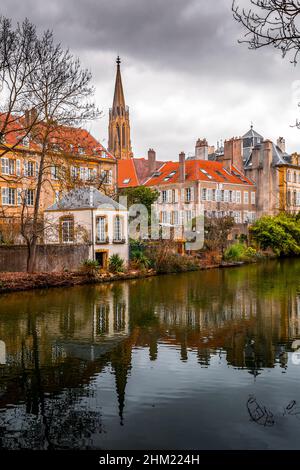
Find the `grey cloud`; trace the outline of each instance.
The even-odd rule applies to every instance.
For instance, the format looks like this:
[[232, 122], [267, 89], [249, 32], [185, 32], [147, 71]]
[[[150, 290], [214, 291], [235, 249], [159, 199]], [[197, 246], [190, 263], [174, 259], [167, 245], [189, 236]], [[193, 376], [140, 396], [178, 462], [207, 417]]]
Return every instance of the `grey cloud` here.
[[[283, 108], [290, 98], [291, 82], [298, 78], [298, 70], [285, 61], [273, 50], [248, 51], [246, 46], [236, 43], [242, 32], [240, 26], [233, 20], [231, 12], [231, 0], [52, 0], [48, 2], [36, 0], [1, 0], [0, 13], [19, 21], [27, 17], [41, 30], [52, 28], [56, 38], [82, 58], [85, 64], [92, 68], [96, 85], [99, 92], [100, 107], [106, 112], [112, 98], [114, 71], [113, 61], [117, 53], [123, 58], [123, 67], [125, 91], [132, 114], [133, 143], [139, 156], [151, 145], [162, 148], [163, 158], [175, 157], [182, 148], [192, 150], [194, 139], [207, 135], [213, 144], [220, 137], [227, 138], [245, 131], [251, 120], [257, 122], [265, 136], [274, 138], [283, 132], [296, 144], [295, 130], [291, 130], [289, 126], [293, 119], [291, 107], [285, 113]], [[174, 113], [174, 107], [168, 107], [168, 97], [174, 97], [181, 110]], [[99, 126], [101, 137], [106, 135], [107, 122], [103, 119]], [[141, 83], [137, 82], [140, 69], [144, 75]], [[148, 111], [154, 102], [156, 106], [155, 113]], [[166, 90], [166, 77], [170, 77], [169, 86]], [[241, 0], [245, 4], [251, 0]], [[185, 121], [185, 115], [190, 117]]]

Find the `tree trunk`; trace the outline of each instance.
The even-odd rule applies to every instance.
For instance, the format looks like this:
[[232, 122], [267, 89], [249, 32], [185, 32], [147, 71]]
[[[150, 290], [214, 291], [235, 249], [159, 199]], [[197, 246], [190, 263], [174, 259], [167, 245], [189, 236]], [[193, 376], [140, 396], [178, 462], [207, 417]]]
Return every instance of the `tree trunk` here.
[[38, 180], [36, 190], [36, 195], [35, 200], [33, 220], [32, 227], [32, 237], [29, 245], [28, 246], [28, 257], [27, 270], [29, 273], [33, 273], [35, 268], [36, 258], [36, 250], [38, 238], [39, 222], [38, 218], [39, 216], [41, 189], [43, 180], [44, 166], [46, 147], [46, 138], [43, 147], [39, 169]]

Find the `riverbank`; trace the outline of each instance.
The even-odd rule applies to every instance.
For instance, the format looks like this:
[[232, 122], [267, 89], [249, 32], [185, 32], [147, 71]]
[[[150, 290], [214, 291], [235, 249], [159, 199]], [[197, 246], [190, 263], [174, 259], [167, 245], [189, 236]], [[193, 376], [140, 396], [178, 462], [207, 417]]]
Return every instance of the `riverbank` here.
[[[126, 280], [130, 280], [146, 278], [166, 274], [178, 274], [178, 272], [159, 273], [152, 269], [140, 271], [133, 270], [123, 273], [114, 274], [112, 273], [102, 273], [92, 276], [79, 272], [38, 273], [28, 274], [30, 273], [0, 273], [0, 294], [6, 293], [31, 290], [64, 287], [69, 287], [88, 284], [98, 284]], [[236, 267], [246, 264], [241, 262], [228, 263], [224, 263], [196, 267], [182, 272], [195, 271], [199, 271], [219, 268]]]

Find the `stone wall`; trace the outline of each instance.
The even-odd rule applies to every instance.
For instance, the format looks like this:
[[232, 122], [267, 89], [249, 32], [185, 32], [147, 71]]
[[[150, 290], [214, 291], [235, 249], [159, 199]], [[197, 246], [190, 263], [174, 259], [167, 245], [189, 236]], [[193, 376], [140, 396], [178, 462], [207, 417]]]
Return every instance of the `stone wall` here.
[[[89, 245], [40, 245], [37, 247], [36, 272], [59, 272], [65, 269], [70, 270], [77, 270], [82, 261], [89, 258]], [[27, 250], [26, 246], [0, 246], [0, 272], [26, 272], [27, 254]]]

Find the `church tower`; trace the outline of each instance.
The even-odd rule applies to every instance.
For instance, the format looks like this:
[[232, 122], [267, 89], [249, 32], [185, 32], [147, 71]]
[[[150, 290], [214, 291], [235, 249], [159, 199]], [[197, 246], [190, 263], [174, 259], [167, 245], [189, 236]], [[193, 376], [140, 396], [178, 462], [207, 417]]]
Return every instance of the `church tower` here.
[[109, 112], [109, 137], [108, 150], [118, 159], [128, 159], [133, 157], [130, 135], [130, 129], [129, 108], [125, 104], [120, 67], [121, 60], [118, 56], [116, 63], [117, 63], [117, 69], [115, 87], [113, 105]]

